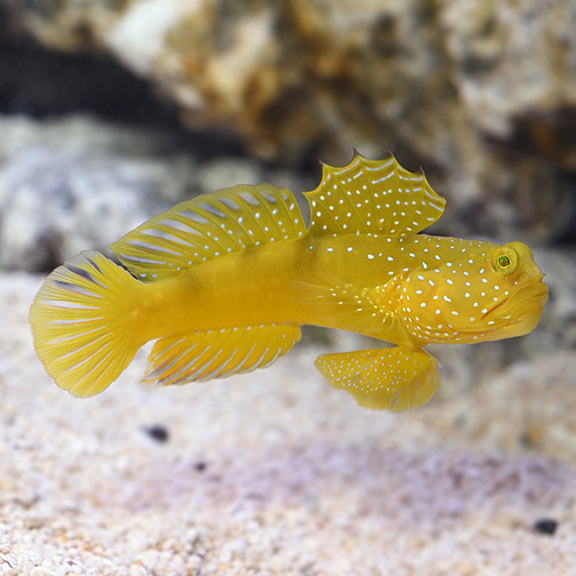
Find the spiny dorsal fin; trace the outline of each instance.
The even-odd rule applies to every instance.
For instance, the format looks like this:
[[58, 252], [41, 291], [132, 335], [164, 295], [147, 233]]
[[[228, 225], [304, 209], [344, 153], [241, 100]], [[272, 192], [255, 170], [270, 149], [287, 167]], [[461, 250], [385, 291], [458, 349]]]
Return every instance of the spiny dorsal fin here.
[[135, 276], [145, 282], [153, 282], [177, 275], [182, 270], [229, 253], [242, 251], [272, 242], [297, 238], [306, 234], [305, 222], [294, 196], [288, 189], [275, 187], [269, 183], [256, 186], [240, 185], [197, 197], [179, 204], [139, 226], [112, 245], [121, 262]]
[[400, 236], [415, 234], [430, 226], [442, 216], [446, 201], [436, 194], [427, 181], [424, 175], [410, 172], [401, 167], [394, 157], [378, 161], [368, 159], [356, 152], [353, 160], [346, 167], [333, 167], [323, 164], [323, 172], [322, 181], [316, 189], [305, 194], [310, 205], [311, 215], [310, 235], [339, 235], [356, 234]]
[[163, 338], [156, 342], [149, 356], [147, 371], [144, 380], [165, 385], [180, 385], [195, 381], [204, 381], [214, 378], [222, 378], [237, 374], [244, 373], [269, 366], [280, 356], [290, 351], [302, 335], [299, 326], [286, 324], [269, 325], [247, 326], [182, 334]]

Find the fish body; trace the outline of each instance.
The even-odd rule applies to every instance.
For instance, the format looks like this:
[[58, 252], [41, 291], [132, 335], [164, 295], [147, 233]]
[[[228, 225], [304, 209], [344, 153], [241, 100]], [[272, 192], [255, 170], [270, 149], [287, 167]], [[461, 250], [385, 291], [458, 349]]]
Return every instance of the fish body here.
[[426, 403], [438, 388], [437, 361], [422, 348], [429, 343], [471, 343], [522, 335], [535, 328], [547, 299], [547, 287], [528, 247], [518, 241], [502, 246], [489, 242], [430, 236], [419, 233], [442, 216], [446, 202], [431, 189], [424, 176], [404, 170], [393, 157], [375, 162], [357, 154], [347, 167], [335, 168], [324, 165], [322, 183], [306, 196], [312, 214], [308, 229], [292, 192], [267, 184], [229, 188], [185, 202], [141, 225], [112, 246], [124, 268], [95, 252], [82, 253], [55, 270], [45, 281], [30, 310], [36, 350], [51, 376], [62, 387], [81, 397], [100, 392], [116, 379], [144, 343], [155, 339], [145, 379], [167, 385], [225, 377], [270, 365], [299, 341], [301, 325], [309, 324], [353, 331], [394, 343], [394, 348], [324, 355], [315, 363], [332, 385], [352, 393], [362, 406], [400, 411]]

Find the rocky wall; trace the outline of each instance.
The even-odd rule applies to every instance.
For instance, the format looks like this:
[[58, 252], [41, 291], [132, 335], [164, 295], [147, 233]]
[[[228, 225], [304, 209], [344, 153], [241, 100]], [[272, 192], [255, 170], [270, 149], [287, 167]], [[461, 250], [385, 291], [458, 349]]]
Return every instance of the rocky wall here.
[[408, 0], [403, 2], [295, 0], [278, 1], [144, 0], [94, 2], [48, 1], [4, 4], [14, 23], [49, 50], [98, 53], [115, 60], [158, 88], [179, 111], [182, 121], [191, 128], [224, 129], [239, 136], [260, 157], [293, 163], [312, 154], [332, 163], [346, 163], [354, 146], [374, 158], [391, 149], [410, 169], [423, 166], [438, 190], [449, 198], [449, 210], [439, 229], [452, 234], [470, 233], [509, 239], [519, 234], [541, 240], [574, 236], [576, 147], [576, 5], [569, 0], [476, 1], [470, 0]]

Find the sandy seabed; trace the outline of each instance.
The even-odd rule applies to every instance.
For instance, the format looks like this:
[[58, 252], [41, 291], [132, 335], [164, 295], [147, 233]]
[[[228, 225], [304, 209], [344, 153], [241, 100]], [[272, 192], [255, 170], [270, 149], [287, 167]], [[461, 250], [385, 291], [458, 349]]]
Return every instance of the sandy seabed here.
[[[138, 384], [145, 362], [143, 352], [110, 391], [94, 399], [77, 400], [55, 387], [34, 354], [27, 318], [29, 305], [41, 281], [36, 276], [0, 275], [0, 575], [196, 576], [221, 575], [366, 575], [576, 575], [576, 355], [562, 353], [519, 365], [474, 390], [454, 396], [445, 393], [426, 408], [400, 415], [360, 410], [347, 394], [330, 389], [313, 367], [313, 359], [321, 350], [305, 345], [269, 369], [224, 381], [164, 389]], [[557, 521], [556, 534], [543, 534], [533, 527], [542, 518]]]

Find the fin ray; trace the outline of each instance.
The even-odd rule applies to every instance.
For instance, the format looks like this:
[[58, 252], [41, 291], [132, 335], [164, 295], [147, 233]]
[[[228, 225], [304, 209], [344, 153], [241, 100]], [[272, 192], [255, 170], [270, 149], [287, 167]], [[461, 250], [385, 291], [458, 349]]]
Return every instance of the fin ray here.
[[223, 378], [235, 374], [248, 372], [271, 365], [280, 356], [290, 351], [302, 335], [299, 326], [284, 324], [249, 326], [205, 331], [163, 338], [157, 341], [150, 354], [144, 381], [157, 382], [163, 385], [178, 385], [196, 381], [200, 382], [215, 378]]
[[293, 195], [287, 188], [278, 188], [270, 184], [262, 184], [257, 186], [241, 185], [200, 196], [182, 203], [142, 224], [112, 245], [121, 262], [133, 274], [144, 282], [153, 282], [177, 275], [183, 270], [219, 256], [252, 248], [268, 243], [302, 237], [307, 233], [304, 218]]
[[60, 387], [77, 396], [84, 397], [99, 393], [115, 380], [131, 361], [143, 342], [139, 338], [139, 331], [132, 325], [128, 304], [133, 298], [138, 282], [126, 271], [98, 252], [88, 251], [76, 256], [54, 270], [48, 277], [34, 300], [30, 314], [36, 350], [47, 371]]

